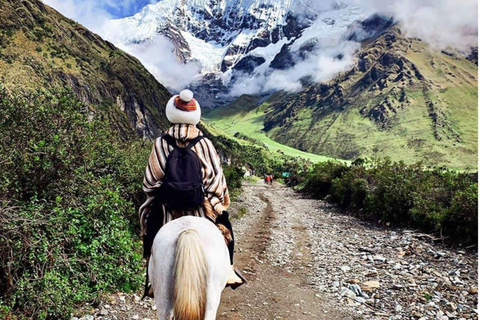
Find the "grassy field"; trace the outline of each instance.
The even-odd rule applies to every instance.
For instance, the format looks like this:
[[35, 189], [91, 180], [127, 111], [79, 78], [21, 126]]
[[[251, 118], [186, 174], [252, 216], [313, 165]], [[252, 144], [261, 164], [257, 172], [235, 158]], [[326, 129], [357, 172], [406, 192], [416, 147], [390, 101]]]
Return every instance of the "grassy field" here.
[[[333, 158], [314, 154], [302, 151], [279, 143], [269, 138], [263, 130], [263, 125], [264, 111], [267, 105], [263, 104], [250, 110], [242, 112], [240, 109], [236, 108], [237, 113], [233, 112], [229, 107], [225, 107], [225, 110], [217, 109], [211, 111], [204, 116], [204, 123], [217, 129], [217, 132], [223, 132], [232, 137], [238, 132], [252, 139], [256, 140], [259, 144], [263, 144], [274, 152], [280, 152], [286, 155], [294, 157], [299, 157], [310, 160], [315, 163], [331, 160], [339, 160]], [[237, 139], [243, 143], [249, 143], [244, 140]]]

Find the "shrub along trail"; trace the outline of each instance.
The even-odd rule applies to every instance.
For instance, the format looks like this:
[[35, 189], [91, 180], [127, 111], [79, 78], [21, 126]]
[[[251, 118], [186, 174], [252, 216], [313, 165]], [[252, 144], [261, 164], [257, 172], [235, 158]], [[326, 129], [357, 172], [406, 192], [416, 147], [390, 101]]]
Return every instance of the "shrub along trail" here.
[[[243, 194], [232, 206], [231, 213], [238, 216], [233, 222], [237, 238], [236, 264], [250, 282], [235, 291], [225, 289], [217, 319], [462, 319], [477, 319], [477, 253], [445, 247], [432, 237], [410, 230], [401, 230], [379, 227], [340, 213], [322, 201], [303, 198], [291, 189], [278, 184], [267, 186], [260, 182], [245, 184]], [[135, 296], [119, 294], [111, 297], [107, 308], [104, 303], [94, 310], [94, 316], [98, 319], [154, 319], [151, 301], [139, 302]]]

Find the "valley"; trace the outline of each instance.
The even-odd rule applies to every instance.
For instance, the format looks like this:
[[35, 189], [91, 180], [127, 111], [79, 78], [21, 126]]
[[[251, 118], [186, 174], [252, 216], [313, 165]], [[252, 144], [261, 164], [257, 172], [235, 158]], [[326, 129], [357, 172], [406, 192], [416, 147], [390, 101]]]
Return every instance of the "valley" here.
[[[129, 30], [119, 35], [106, 32], [106, 36], [126, 50], [138, 52], [141, 61], [149, 62], [142, 50], [161, 50], [157, 45], [163, 39], [172, 45], [171, 52], [179, 62], [178, 70], [185, 73], [196, 98], [200, 101], [209, 124], [241, 140], [249, 139], [291, 156], [301, 156], [314, 162], [336, 159], [352, 161], [358, 158], [390, 158], [395, 161], [420, 162], [429, 167], [445, 167], [458, 170], [477, 169], [478, 65], [476, 46], [457, 48], [433, 46], [423, 39], [408, 36], [408, 29], [391, 16], [370, 11], [361, 6], [345, 3], [316, 6], [309, 0], [289, 1], [196, 1], [185, 3], [174, 0], [166, 0], [147, 6], [134, 16], [108, 21], [108, 27]], [[170, 83], [175, 76], [161, 78]], [[181, 89], [171, 85], [170, 90], [175, 92]]]
[[267, 106], [261, 105], [251, 110], [235, 114], [231, 114], [231, 107], [224, 108], [229, 111], [230, 116], [224, 116], [221, 108], [212, 110], [205, 116], [204, 121], [209, 125], [219, 129], [227, 134], [231, 138], [236, 139], [244, 143], [249, 143], [266, 147], [275, 153], [280, 153], [294, 158], [299, 157], [310, 161], [314, 163], [332, 160], [339, 161], [336, 159], [302, 151], [298, 149], [277, 142], [269, 137], [263, 130], [264, 112]]

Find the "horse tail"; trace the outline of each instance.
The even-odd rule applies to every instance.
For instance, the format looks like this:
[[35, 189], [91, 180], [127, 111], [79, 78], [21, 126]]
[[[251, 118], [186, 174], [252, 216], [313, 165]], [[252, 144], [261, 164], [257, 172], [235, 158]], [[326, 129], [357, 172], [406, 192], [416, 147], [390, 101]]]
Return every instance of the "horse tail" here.
[[188, 229], [181, 232], [177, 240], [175, 253], [174, 270], [173, 299], [174, 319], [181, 320], [199, 320], [204, 319], [206, 310], [207, 290], [207, 280], [208, 272], [205, 254], [196, 231], [192, 229]]

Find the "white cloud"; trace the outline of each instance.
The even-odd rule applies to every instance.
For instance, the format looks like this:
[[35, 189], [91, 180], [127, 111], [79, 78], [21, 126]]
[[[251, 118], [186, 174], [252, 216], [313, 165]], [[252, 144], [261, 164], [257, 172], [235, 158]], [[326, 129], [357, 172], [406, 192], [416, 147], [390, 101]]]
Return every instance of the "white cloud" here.
[[420, 38], [433, 46], [438, 48], [453, 47], [459, 49], [465, 49], [470, 46], [478, 46], [478, 4], [477, 0], [463, 0], [459, 1], [451, 0], [407, 0], [395, 1], [375, 0], [361, 1], [361, 3], [366, 9], [380, 12], [394, 16], [407, 36]]
[[173, 45], [168, 38], [158, 35], [153, 39], [138, 45], [119, 45], [121, 49], [137, 57], [155, 78], [165, 86], [170, 88], [176, 91], [180, 91], [193, 81], [198, 79], [201, 67], [196, 62], [188, 62], [186, 65], [178, 61], [175, 55]]
[[[54, 8], [67, 17], [80, 23], [89, 29], [97, 33], [101, 32], [105, 22], [113, 17], [100, 5], [99, 1], [91, 0], [41, 0], [46, 4]], [[121, 1], [116, 4], [121, 5], [125, 1]], [[117, 2], [109, 0], [114, 4]]]
[[300, 91], [302, 88], [301, 80], [308, 77], [317, 82], [322, 82], [330, 80], [341, 72], [348, 70], [355, 62], [354, 53], [360, 46], [357, 42], [348, 41], [346, 42], [340, 42], [335, 46], [328, 48], [320, 48], [316, 51], [310, 54], [308, 58], [304, 60], [300, 60], [291, 68], [284, 70], [275, 70], [262, 74], [258, 74], [252, 78], [245, 76], [236, 81], [231, 90], [230, 95], [237, 96], [243, 94], [254, 94], [256, 93], [283, 90], [290, 91]]

